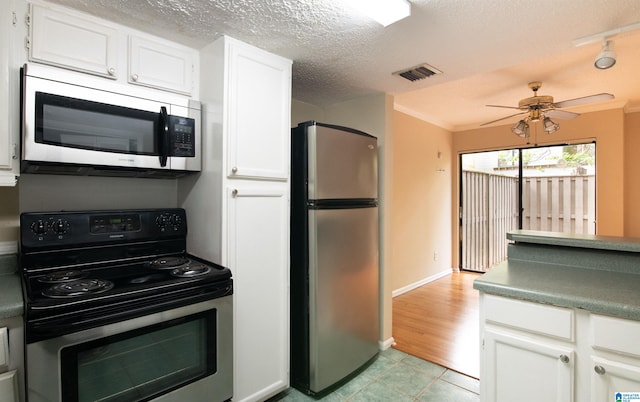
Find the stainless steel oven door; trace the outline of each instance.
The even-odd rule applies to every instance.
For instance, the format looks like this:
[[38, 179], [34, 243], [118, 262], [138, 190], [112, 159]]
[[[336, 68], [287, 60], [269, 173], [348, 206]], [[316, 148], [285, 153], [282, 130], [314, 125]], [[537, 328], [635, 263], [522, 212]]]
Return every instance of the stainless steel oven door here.
[[214, 402], [231, 400], [233, 390], [233, 364], [232, 295], [195, 304], [29, 344], [26, 348], [27, 393], [29, 402], [88, 401], [117, 401]]

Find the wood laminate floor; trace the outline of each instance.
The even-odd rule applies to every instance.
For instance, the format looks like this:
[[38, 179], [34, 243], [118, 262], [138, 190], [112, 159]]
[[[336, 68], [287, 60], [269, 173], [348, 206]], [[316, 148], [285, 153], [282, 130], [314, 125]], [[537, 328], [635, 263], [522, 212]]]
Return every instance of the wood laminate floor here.
[[473, 282], [481, 273], [456, 272], [401, 295], [393, 298], [393, 336], [396, 343], [393, 348], [472, 377], [479, 378], [479, 295], [477, 290], [473, 289]]

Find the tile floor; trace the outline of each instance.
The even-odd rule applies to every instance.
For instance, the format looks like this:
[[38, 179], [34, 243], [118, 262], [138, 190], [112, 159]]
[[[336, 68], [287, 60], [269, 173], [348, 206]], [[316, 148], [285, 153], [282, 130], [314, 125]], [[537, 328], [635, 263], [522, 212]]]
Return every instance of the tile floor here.
[[442, 402], [479, 402], [479, 381], [473, 378], [468, 377], [435, 364], [390, 348], [380, 354], [376, 360], [360, 374], [333, 392], [321, 399], [316, 399], [306, 395], [292, 388], [270, 399], [269, 402], [281, 401], [286, 402], [302, 402], [319, 400], [329, 402], [429, 402], [433, 401]]

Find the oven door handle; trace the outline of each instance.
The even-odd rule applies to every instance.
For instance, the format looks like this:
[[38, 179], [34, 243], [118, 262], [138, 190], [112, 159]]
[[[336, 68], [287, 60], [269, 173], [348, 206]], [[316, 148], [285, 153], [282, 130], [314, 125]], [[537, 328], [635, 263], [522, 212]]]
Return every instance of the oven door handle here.
[[165, 106], [162, 106], [160, 112], [160, 126], [158, 132], [159, 158], [161, 168], [162, 167], [166, 167], [169, 153], [169, 147], [170, 143], [169, 138], [169, 120], [167, 110]]

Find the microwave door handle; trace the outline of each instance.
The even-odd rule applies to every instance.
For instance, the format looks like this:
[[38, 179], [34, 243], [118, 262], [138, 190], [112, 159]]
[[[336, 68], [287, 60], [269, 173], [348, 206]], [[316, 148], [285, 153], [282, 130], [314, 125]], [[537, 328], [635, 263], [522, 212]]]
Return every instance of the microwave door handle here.
[[169, 151], [169, 135], [168, 116], [166, 107], [162, 105], [160, 112], [160, 126], [158, 131], [159, 147], [159, 158], [161, 167], [165, 167], [167, 163]]

